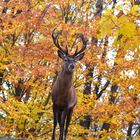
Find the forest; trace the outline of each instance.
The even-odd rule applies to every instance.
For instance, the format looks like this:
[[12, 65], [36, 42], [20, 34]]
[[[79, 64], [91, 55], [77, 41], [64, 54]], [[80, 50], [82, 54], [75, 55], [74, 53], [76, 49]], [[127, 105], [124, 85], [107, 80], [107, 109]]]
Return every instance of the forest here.
[[[59, 42], [63, 49], [67, 46], [70, 54], [74, 53], [76, 49], [81, 49], [82, 45], [82, 40], [76, 36], [80, 34], [87, 38], [87, 45], [84, 57], [81, 61], [77, 62], [74, 72], [74, 77], [73, 82], [78, 100], [77, 105], [75, 106], [67, 137], [68, 140], [140, 140], [140, 0], [1, 0], [0, 3], [0, 139], [5, 140], [18, 140], [22, 139], [29, 140], [51, 140], [53, 129], [53, 118], [51, 94], [52, 88], [58, 74], [61, 69], [62, 61], [58, 56], [57, 51], [58, 49], [55, 45], [52, 38], [52, 32], [55, 27], [57, 31], [63, 31], [59, 38]], [[56, 135], [56, 139], [58, 139], [59, 133], [59, 128], [57, 128]]]

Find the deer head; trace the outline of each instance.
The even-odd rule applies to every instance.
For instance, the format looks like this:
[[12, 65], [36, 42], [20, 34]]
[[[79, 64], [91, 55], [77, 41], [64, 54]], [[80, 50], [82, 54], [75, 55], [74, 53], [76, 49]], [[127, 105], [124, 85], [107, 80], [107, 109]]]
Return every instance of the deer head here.
[[58, 49], [58, 55], [63, 61], [62, 67], [64, 70], [65, 71], [68, 73], [72, 73], [74, 70], [76, 62], [81, 60], [84, 56], [85, 52], [83, 51], [86, 49], [87, 43], [88, 40], [81, 34], [78, 35], [78, 37], [80, 37], [82, 41], [83, 44], [81, 49], [78, 52], [78, 46], [76, 49], [75, 53], [72, 55], [71, 56], [68, 52], [68, 47], [66, 46], [64, 51], [60, 46], [58, 39], [59, 36], [62, 32], [62, 30], [58, 32], [55, 33], [56, 28], [55, 28], [52, 33], [52, 35], [53, 41], [55, 45]]

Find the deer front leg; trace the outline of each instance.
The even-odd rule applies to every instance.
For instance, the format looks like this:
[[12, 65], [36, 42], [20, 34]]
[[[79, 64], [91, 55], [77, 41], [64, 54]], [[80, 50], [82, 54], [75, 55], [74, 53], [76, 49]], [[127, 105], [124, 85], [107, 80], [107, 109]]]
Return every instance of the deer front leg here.
[[59, 111], [58, 114], [58, 119], [59, 127], [61, 125], [62, 113], [62, 111]]
[[68, 110], [66, 122], [65, 135], [65, 140], [66, 140], [66, 137], [68, 132], [68, 128], [72, 117], [73, 109], [74, 108], [71, 108]]
[[57, 126], [58, 118], [58, 112], [57, 108], [53, 105], [53, 110], [54, 120], [53, 124], [54, 123], [53, 131], [52, 140], [55, 140], [56, 126]]
[[64, 127], [67, 114], [67, 110], [64, 110], [62, 113], [60, 127], [60, 135], [59, 140], [63, 140], [64, 131]]

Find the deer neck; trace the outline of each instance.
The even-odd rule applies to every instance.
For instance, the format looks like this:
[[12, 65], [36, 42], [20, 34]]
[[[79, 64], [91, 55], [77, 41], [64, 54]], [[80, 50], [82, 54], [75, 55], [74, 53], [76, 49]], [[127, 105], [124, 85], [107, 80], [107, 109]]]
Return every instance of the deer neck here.
[[62, 70], [60, 73], [60, 74], [59, 78], [61, 82], [61, 86], [67, 89], [71, 88], [73, 84], [73, 72], [68, 72], [63, 69]]

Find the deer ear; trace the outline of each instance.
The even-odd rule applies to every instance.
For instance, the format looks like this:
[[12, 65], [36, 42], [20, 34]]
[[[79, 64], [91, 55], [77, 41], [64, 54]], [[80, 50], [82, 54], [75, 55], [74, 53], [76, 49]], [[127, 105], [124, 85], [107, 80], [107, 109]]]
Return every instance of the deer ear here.
[[58, 51], [58, 56], [62, 59], [66, 58], [65, 57], [65, 54], [59, 50]]
[[78, 61], [79, 61], [84, 57], [85, 53], [83, 52], [84, 53], [79, 54], [81, 55], [75, 56], [75, 60]]

